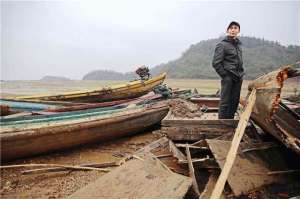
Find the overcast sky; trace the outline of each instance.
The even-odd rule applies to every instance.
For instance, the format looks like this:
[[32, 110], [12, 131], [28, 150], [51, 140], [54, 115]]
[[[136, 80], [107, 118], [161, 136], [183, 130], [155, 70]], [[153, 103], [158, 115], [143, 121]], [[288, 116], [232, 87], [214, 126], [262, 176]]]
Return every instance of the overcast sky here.
[[300, 2], [280, 2], [276, 1], [254, 2], [242, 2], [238, 1], [224, 2], [163, 0], [159, 1], [124, 0], [116, 1], [99, 1], [101, 2], [82, 1], [1, 1], [1, 79], [9, 80], [22, 79], [39, 79], [46, 75], [63, 76], [74, 79], [80, 79], [88, 72], [99, 69], [109, 69], [121, 72], [133, 71], [139, 65], [147, 65], [151, 67], [180, 57], [181, 53], [191, 45], [203, 40], [218, 37], [224, 33], [229, 22], [235, 20], [241, 23], [241, 34], [278, 41], [284, 45], [295, 44], [300, 46]]

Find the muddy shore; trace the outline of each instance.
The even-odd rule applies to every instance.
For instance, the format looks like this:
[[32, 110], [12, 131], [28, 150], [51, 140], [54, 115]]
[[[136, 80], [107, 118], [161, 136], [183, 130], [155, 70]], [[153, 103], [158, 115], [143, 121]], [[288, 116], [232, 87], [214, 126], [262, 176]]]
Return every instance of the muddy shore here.
[[[6, 169], [1, 171], [1, 198], [5, 199], [20, 198], [40, 198], [45, 199], [64, 198], [91, 182], [95, 181], [99, 177], [105, 174], [105, 172], [95, 171], [66, 171], [42, 174], [22, 175], [21, 171], [32, 169], [32, 168], [26, 168]], [[37, 163], [54, 164], [77, 165], [91, 163], [96, 163], [111, 162], [120, 160], [127, 154], [131, 154], [137, 150], [157, 139], [159, 135], [152, 133], [152, 129], [131, 137], [127, 137], [103, 143], [89, 144], [72, 149], [57, 152], [5, 163], [3, 165], [12, 164], [22, 164]]]

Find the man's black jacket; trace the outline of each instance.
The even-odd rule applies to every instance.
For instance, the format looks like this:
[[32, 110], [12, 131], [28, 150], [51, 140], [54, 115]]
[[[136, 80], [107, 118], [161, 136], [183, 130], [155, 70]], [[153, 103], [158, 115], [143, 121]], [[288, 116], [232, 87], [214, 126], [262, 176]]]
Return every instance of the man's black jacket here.
[[235, 40], [230, 37], [227, 36], [219, 43], [216, 46], [212, 64], [218, 74], [222, 77], [226, 76], [230, 71], [230, 75], [234, 75], [235, 78], [238, 78], [240, 79], [245, 75], [243, 65], [242, 54], [241, 43], [239, 39], [235, 39]]

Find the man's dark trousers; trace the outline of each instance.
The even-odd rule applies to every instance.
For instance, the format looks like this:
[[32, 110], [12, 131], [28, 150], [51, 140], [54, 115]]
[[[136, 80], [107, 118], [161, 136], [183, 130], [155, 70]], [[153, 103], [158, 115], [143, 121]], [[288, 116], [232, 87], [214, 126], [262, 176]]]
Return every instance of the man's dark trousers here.
[[239, 103], [241, 87], [242, 85], [242, 79], [233, 78], [232, 75], [227, 74], [223, 78], [222, 76], [221, 85], [221, 92], [219, 108], [219, 119], [233, 119]]

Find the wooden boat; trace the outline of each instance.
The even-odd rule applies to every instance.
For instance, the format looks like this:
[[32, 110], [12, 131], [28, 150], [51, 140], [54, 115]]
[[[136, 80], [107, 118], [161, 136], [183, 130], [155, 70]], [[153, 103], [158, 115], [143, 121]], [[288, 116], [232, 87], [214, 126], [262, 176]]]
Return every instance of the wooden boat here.
[[30, 156], [57, 150], [64, 149], [84, 144], [109, 140], [133, 134], [141, 131], [161, 121], [167, 113], [169, 108], [165, 103], [160, 102], [158, 103], [150, 104], [127, 108], [121, 108], [114, 110], [108, 110], [107, 108], [95, 109], [90, 109], [82, 111], [76, 111], [68, 113], [62, 113], [46, 116], [41, 116], [34, 118], [29, 118], [5, 120], [1, 121], [1, 128], [0, 132], [1, 144], [1, 153], [2, 161], [6, 161]]
[[42, 103], [25, 102], [21, 101], [13, 100], [8, 100], [0, 99], [0, 105], [7, 106], [8, 106], [12, 109], [16, 111], [39, 111], [47, 109], [57, 109], [63, 107], [63, 106], [58, 105], [54, 105]]
[[65, 93], [57, 95], [42, 95], [26, 96], [22, 96], [11, 98], [16, 100], [39, 101], [60, 101], [83, 102], [102, 102], [116, 100], [126, 99], [139, 97], [149, 92], [156, 86], [162, 83], [166, 77], [166, 73], [164, 73], [148, 80], [137, 80], [127, 83], [117, 85], [107, 86], [91, 90], [80, 91], [72, 92]]
[[[60, 112], [66, 112], [82, 110], [98, 108], [109, 107], [113, 108], [120, 106], [126, 106], [132, 104], [143, 104], [148, 103], [151, 101], [158, 100], [163, 97], [159, 94], [155, 94], [151, 92], [138, 98], [110, 101], [111, 102], [89, 103], [69, 103], [64, 105], [60, 105], [48, 103], [19, 101], [13, 100], [4, 100], [0, 99], [0, 107], [4, 117], [1, 117], [1, 120], [8, 118], [14, 118], [22, 116], [37, 115], [51, 115]], [[14, 114], [9, 116], [4, 116], [4, 111], [8, 108], [6, 107], [10, 107], [10, 114]]]
[[157, 100], [163, 97], [159, 94], [155, 94], [152, 92], [138, 98], [127, 99], [111, 101], [110, 102], [92, 103], [84, 104], [82, 105], [68, 106], [60, 108], [50, 109], [45, 110], [45, 111], [50, 112], [61, 112], [72, 111], [89, 109], [94, 108], [108, 107], [112, 106], [123, 105], [135, 104], [142, 103], [152, 100]]
[[283, 103], [281, 101], [281, 93], [284, 83], [286, 79], [295, 77], [300, 76], [300, 70], [293, 66], [300, 63], [298, 63], [281, 67], [278, 69], [267, 74], [263, 75], [249, 83], [248, 88], [249, 92], [253, 89], [257, 89], [256, 95], [256, 99], [251, 117], [251, 119], [265, 131], [272, 135], [281, 142], [287, 147], [293, 150], [300, 155], [300, 116]]

